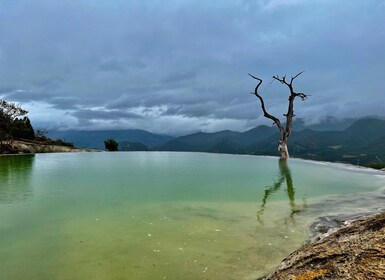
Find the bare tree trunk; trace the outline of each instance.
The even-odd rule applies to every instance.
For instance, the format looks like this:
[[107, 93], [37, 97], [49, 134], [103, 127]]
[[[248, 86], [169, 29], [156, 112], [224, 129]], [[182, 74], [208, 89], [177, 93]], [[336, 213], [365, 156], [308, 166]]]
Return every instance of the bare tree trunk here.
[[[282, 133], [281, 131], [281, 137], [278, 144], [278, 149], [281, 154], [281, 159], [287, 159], [291, 156], [289, 156], [288, 145], [288, 141], [290, 133], [291, 128], [291, 124], [287, 125], [287, 123], [286, 122], [286, 127]], [[289, 132], [288, 130], [289, 128]]]
[[283, 141], [281, 140], [279, 141], [278, 150], [280, 151], [281, 155], [281, 159], [287, 159], [289, 158], [289, 154], [287, 145], [287, 141]]

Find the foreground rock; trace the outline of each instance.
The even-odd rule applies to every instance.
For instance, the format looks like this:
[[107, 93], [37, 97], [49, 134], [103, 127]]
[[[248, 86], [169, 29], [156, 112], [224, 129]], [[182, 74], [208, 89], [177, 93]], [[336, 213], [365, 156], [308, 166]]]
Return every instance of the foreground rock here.
[[276, 272], [264, 279], [278, 280], [283, 279], [303, 280], [318, 279], [385, 279], [385, 212], [377, 215], [362, 217], [352, 221], [347, 221], [343, 223], [342, 227], [331, 230], [311, 243], [304, 246], [293, 253], [281, 263]]

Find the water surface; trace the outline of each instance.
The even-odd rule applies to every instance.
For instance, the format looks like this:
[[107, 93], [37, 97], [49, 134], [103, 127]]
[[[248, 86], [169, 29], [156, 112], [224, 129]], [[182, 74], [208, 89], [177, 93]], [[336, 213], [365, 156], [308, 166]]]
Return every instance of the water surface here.
[[[0, 157], [0, 279], [228, 279], [255, 279], [274, 268], [286, 255], [302, 244], [308, 237], [307, 229], [317, 216], [337, 213], [351, 213], [371, 210], [382, 206], [359, 198], [374, 196], [385, 187], [385, 178], [377, 173], [336, 164], [319, 163], [292, 159], [286, 164], [272, 157], [241, 156], [191, 153], [144, 152], [124, 153], [40, 154], [33, 156], [12, 156]], [[322, 207], [329, 202], [333, 200], [333, 207]]]

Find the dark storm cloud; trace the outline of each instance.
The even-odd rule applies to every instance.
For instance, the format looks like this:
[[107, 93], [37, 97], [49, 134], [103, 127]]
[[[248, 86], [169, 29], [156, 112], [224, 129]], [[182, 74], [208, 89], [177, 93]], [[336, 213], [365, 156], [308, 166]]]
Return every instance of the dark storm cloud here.
[[137, 114], [118, 111], [93, 110], [87, 109], [79, 109], [74, 112], [73, 115], [78, 118], [88, 120], [86, 119], [93, 120], [107, 120], [126, 119], [138, 119], [143, 117]]
[[66, 98], [67, 97], [56, 97], [49, 100], [49, 102], [53, 108], [61, 110], [75, 110], [79, 109], [79, 104], [81, 103], [79, 99], [70, 97]]
[[37, 110], [48, 108], [68, 114], [58, 126], [85, 128], [107, 128], [111, 123], [121, 128], [143, 128], [159, 132], [179, 133], [201, 129], [209, 131], [224, 128], [242, 130], [258, 124], [262, 118], [257, 99], [249, 94], [256, 84], [247, 75], [248, 71], [264, 79], [262, 90], [270, 111], [281, 116], [287, 100], [287, 92], [275, 83], [269, 85], [272, 75], [281, 74], [294, 75], [300, 71], [307, 70], [296, 82], [296, 87], [312, 96], [306, 104], [297, 103], [296, 115], [313, 122], [327, 115], [345, 117], [354, 112], [361, 115], [380, 113], [377, 104], [383, 104], [384, 87], [382, 77], [385, 67], [385, 4], [381, 1], [313, 1], [291, 0], [245, 0], [225, 1], [181, 0], [149, 1], [129, 0], [101, 1], [2, 0], [0, 6], [0, 96], [28, 105], [32, 121], [46, 125], [53, 119]]
[[5, 99], [11, 100], [16, 102], [25, 103], [32, 101], [44, 101], [48, 99], [47, 93], [43, 92], [39, 92], [24, 90], [14, 90], [5, 94], [4, 95]]
[[188, 69], [190, 70], [179, 72], [172, 72], [172, 71], [165, 76], [162, 80], [163, 83], [168, 84], [176, 83], [180, 84], [181, 82], [190, 81], [192, 80], [197, 76], [198, 72], [196, 69]]
[[104, 72], [115, 72], [119, 74], [124, 74], [128, 72], [128, 71], [132, 71], [144, 69], [146, 65], [142, 62], [134, 59], [118, 61], [113, 59], [106, 59], [103, 61], [99, 62], [99, 66], [97, 67], [97, 71]]
[[226, 107], [221, 107], [219, 103], [211, 100], [205, 103], [200, 102], [195, 104], [187, 105], [171, 105], [166, 108], [162, 113], [162, 115], [169, 116], [176, 116], [181, 115], [187, 117], [211, 117], [219, 119], [224, 119], [228, 118], [236, 120], [247, 120], [257, 116], [256, 112], [258, 108], [253, 103], [230, 105]]
[[120, 63], [113, 61], [107, 61], [102, 63], [101, 63], [98, 68], [98, 71], [105, 72], [110, 72], [125, 73], [126, 69], [124, 65]]

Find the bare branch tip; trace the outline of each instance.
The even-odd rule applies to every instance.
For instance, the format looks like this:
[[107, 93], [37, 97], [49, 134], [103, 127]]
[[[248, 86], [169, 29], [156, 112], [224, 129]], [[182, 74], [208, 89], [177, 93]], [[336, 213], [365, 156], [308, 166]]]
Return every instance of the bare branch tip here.
[[302, 74], [303, 73], [306, 71], [302, 71], [300, 72], [293, 77], [292, 76], [292, 81]]
[[262, 82], [262, 79], [259, 78], [249, 73], [247, 74], [254, 79], [258, 80], [258, 81]]

